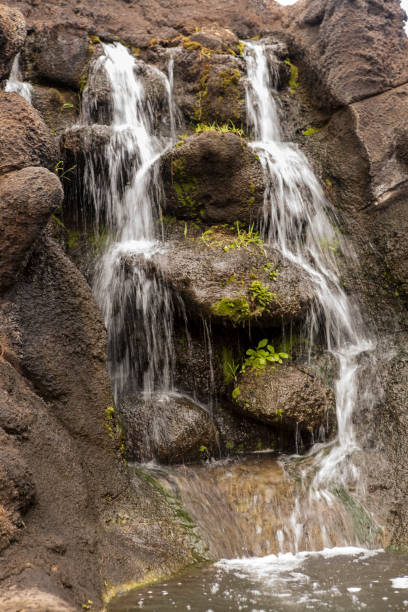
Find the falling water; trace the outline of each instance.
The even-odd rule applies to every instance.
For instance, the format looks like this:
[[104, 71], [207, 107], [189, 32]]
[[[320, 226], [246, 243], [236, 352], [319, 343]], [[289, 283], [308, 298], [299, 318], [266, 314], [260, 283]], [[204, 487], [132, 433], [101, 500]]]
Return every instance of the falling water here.
[[13, 62], [11, 71], [5, 87], [5, 92], [15, 92], [19, 94], [24, 98], [31, 104], [32, 100], [32, 92], [33, 88], [31, 84], [27, 82], [22, 81], [22, 76], [19, 63], [20, 57], [20, 52], [15, 57]]
[[[258, 155], [263, 166], [267, 184], [264, 199], [263, 231], [266, 240], [278, 249], [286, 259], [302, 268], [314, 286], [316, 299], [309, 316], [308, 325], [312, 341], [320, 331], [322, 323], [327, 349], [336, 358], [338, 365], [338, 377], [336, 383], [336, 408], [338, 428], [337, 439], [316, 453], [316, 448], [312, 451], [315, 455], [311, 479], [309, 468], [303, 476], [311, 482], [307, 499], [312, 513], [313, 504], [326, 500], [328, 504], [334, 503], [333, 495], [327, 488], [357, 486], [358, 471], [353, 462], [353, 454], [359, 449], [353, 425], [352, 416], [358, 399], [357, 395], [361, 367], [358, 360], [363, 353], [374, 350], [373, 342], [367, 338], [358, 308], [351, 301], [342, 289], [339, 272], [334, 252], [341, 249], [342, 241], [330, 222], [329, 216], [333, 216], [322, 189], [307, 160], [295, 145], [282, 140], [278, 110], [274, 95], [278, 75], [268, 66], [268, 54], [273, 54], [273, 48], [261, 43], [247, 43], [245, 55], [248, 75], [247, 98], [248, 118], [254, 134], [254, 140], [251, 145]], [[292, 532], [301, 531], [307, 510], [304, 506], [296, 510], [292, 516], [293, 526]]]
[[[161, 79], [168, 97], [169, 121], [171, 128], [170, 138], [156, 136], [154, 126], [154, 103], [146, 91], [135, 60], [123, 45], [117, 43], [103, 45], [104, 53], [96, 62], [91, 77], [103, 73], [110, 83], [111, 99], [111, 136], [103, 154], [109, 168], [105, 176], [92, 161], [87, 164], [85, 180], [95, 207], [97, 223], [103, 223], [110, 238], [109, 244], [100, 260], [96, 274], [95, 293], [104, 315], [109, 335], [109, 356], [111, 375], [116, 398], [125, 391], [135, 391], [129, 384], [147, 393], [157, 390], [169, 390], [172, 386], [172, 364], [174, 349], [172, 344], [173, 306], [171, 296], [158, 272], [148, 263], [152, 255], [163, 247], [156, 237], [157, 223], [161, 194], [161, 187], [157, 161], [166, 149], [172, 144], [175, 130], [175, 109], [172, 93], [172, 65], [170, 61], [170, 81], [165, 74], [154, 68], [155, 76]], [[82, 117], [85, 124], [90, 122], [95, 101], [87, 89], [84, 93]]]

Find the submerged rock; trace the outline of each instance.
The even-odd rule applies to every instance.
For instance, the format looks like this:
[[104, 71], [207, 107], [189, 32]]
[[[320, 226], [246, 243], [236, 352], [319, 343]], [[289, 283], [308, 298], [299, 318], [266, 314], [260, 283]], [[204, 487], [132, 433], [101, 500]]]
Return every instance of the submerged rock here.
[[239, 393], [235, 398], [235, 407], [242, 412], [269, 424], [277, 429], [289, 430], [293, 432], [293, 442], [295, 442], [297, 433], [305, 438], [304, 442], [307, 446], [317, 439], [324, 439], [333, 433], [336, 421], [333, 393], [315, 376], [307, 368], [289, 364], [282, 364], [272, 368], [268, 364], [264, 370], [247, 370], [239, 379]]
[[210, 416], [204, 407], [184, 396], [172, 393], [170, 394], [154, 394], [147, 399], [142, 396], [125, 398], [120, 403], [119, 410], [125, 426], [127, 456], [129, 460], [145, 462], [154, 459], [163, 463], [176, 463], [203, 460], [213, 453], [216, 448], [216, 430]]
[[260, 215], [263, 202], [264, 182], [262, 167], [256, 156], [239, 135], [230, 132], [224, 133], [209, 131], [191, 136], [163, 156], [162, 165], [165, 195], [164, 209], [166, 213], [184, 219], [200, 219], [212, 222], [231, 223], [238, 221], [248, 223], [256, 221]]
[[24, 18], [21, 12], [17, 9], [0, 4], [0, 81], [8, 77], [14, 57], [19, 51], [24, 43], [26, 36], [26, 26]]

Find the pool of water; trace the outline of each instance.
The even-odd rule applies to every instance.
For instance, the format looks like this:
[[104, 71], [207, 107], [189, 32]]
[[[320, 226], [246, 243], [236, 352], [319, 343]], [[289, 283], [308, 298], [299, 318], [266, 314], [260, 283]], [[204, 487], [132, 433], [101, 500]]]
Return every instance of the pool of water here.
[[372, 612], [408, 610], [408, 556], [381, 551], [371, 551], [351, 547], [328, 549], [315, 553], [281, 554], [257, 558], [224, 560], [210, 566], [185, 572], [174, 578], [118, 596], [109, 606], [109, 612], [128, 612], [138, 610], [161, 612], [172, 610], [188, 610], [194, 612], [223, 612], [227, 611], [280, 612], [311, 610], [334, 610], [338, 612], [354, 610], [365, 610]]

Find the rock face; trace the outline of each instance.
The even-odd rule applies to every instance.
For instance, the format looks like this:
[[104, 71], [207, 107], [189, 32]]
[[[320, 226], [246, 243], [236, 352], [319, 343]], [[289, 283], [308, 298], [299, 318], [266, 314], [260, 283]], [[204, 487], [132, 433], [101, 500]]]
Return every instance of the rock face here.
[[190, 317], [211, 317], [215, 323], [231, 326], [255, 326], [268, 327], [279, 326], [290, 321], [304, 320], [314, 295], [301, 270], [283, 260], [279, 253], [264, 244], [257, 233], [231, 227], [211, 226], [202, 232], [198, 232], [191, 228], [184, 239], [177, 225], [172, 234], [175, 240], [170, 243], [170, 252], [155, 255], [152, 260], [173, 289], [183, 297]]
[[216, 450], [216, 429], [207, 411], [201, 406], [195, 403], [191, 399], [175, 394], [163, 395], [154, 395], [145, 401], [142, 397], [126, 398], [120, 403], [120, 413], [123, 419], [126, 431], [126, 444], [128, 458], [133, 461], [148, 461], [155, 459], [162, 463], [178, 463], [186, 461], [199, 461], [214, 454]]
[[62, 28], [57, 26], [53, 28], [43, 28], [39, 33], [34, 32], [29, 35], [26, 46], [25, 55], [30, 58], [30, 73], [31, 77], [50, 83], [57, 83], [75, 89], [79, 88], [82, 80], [86, 78], [87, 67], [93, 53], [93, 47], [85, 32], [71, 29], [66, 27]]
[[44, 166], [50, 170], [54, 169], [57, 162], [56, 148], [51, 135], [39, 115], [28, 102], [16, 93], [6, 93], [0, 92], [0, 124], [2, 128], [0, 132], [0, 174], [21, 169], [28, 166]]
[[[305, 368], [286, 364], [276, 366], [274, 370], [268, 366], [263, 370], [247, 370], [239, 380], [240, 393], [236, 400], [236, 405], [239, 410], [273, 426], [277, 428], [283, 428], [305, 437], [304, 443], [310, 444], [310, 440], [327, 439], [333, 432], [336, 420], [333, 393]], [[294, 443], [299, 442], [294, 436]]]
[[315, 102], [320, 106], [331, 109], [376, 95], [404, 83], [408, 80], [408, 70], [406, 59], [408, 44], [403, 28], [404, 15], [398, 0], [348, 0], [341, 2], [334, 0], [321, 0], [310, 2], [304, 0], [293, 8], [293, 20], [290, 27], [295, 58], [301, 67], [300, 74], [304, 71], [304, 77], [310, 85], [310, 94], [316, 93]]
[[231, 223], [239, 221], [246, 223], [254, 222], [260, 217], [264, 189], [262, 168], [254, 153], [249, 149], [243, 139], [233, 133], [219, 133], [214, 130], [188, 137], [184, 143], [170, 151], [163, 159], [164, 187], [166, 195], [165, 208], [166, 214], [174, 215], [180, 218], [191, 219], [200, 219], [212, 222]]
[[20, 268], [30, 252], [31, 246], [40, 235], [53, 211], [62, 203], [63, 191], [59, 180], [56, 175], [43, 168], [35, 167], [29, 167], [0, 177], [0, 257], [2, 264], [0, 276], [0, 291], [3, 291], [13, 283]]
[[0, 81], [8, 77], [14, 57], [20, 50], [24, 43], [26, 35], [26, 29], [24, 17], [19, 10], [0, 4]]

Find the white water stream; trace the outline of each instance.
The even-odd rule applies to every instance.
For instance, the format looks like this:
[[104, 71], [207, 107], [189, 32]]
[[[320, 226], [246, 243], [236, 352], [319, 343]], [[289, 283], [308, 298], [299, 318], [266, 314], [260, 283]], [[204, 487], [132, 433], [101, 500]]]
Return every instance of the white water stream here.
[[13, 62], [12, 67], [9, 78], [6, 83], [4, 92], [15, 92], [19, 94], [24, 98], [31, 104], [32, 100], [32, 92], [33, 88], [31, 84], [22, 80], [22, 76], [19, 63], [20, 57], [20, 52], [15, 57]]
[[[157, 78], [162, 80], [168, 99], [170, 138], [157, 135], [154, 128], [154, 104], [146, 92], [142, 77], [138, 76], [136, 60], [122, 44], [103, 44], [104, 54], [97, 61], [93, 69], [94, 74], [104, 71], [111, 86], [112, 134], [104, 152], [108, 167], [107, 176], [103, 176], [93, 163], [87, 164], [85, 180], [96, 209], [97, 222], [104, 224], [110, 242], [99, 262], [95, 283], [95, 294], [103, 312], [109, 335], [111, 375], [116, 399], [126, 389], [127, 393], [137, 389], [149, 394], [155, 390], [166, 391], [172, 388], [172, 362], [174, 355], [172, 340], [173, 307], [171, 297], [165, 285], [149, 267], [148, 260], [161, 246], [157, 238], [161, 185], [156, 162], [167, 148], [173, 144], [175, 130], [176, 112], [172, 92], [172, 57], [169, 66], [170, 78], [155, 68], [151, 68]], [[83, 122], [90, 122], [95, 101], [86, 89], [83, 101]], [[128, 386], [133, 380], [136, 386], [132, 389]], [[132, 258], [127, 267], [125, 257]]]
[[[295, 145], [282, 140], [278, 108], [274, 95], [277, 75], [271, 74], [267, 56], [273, 54], [273, 49], [263, 44], [247, 42], [245, 56], [248, 74], [247, 98], [248, 118], [253, 130], [254, 140], [251, 145], [260, 157], [268, 183], [264, 200], [264, 215], [263, 228], [265, 239], [279, 250], [286, 259], [302, 268], [314, 287], [316, 299], [308, 321], [310, 341], [314, 340], [323, 325], [327, 349], [337, 359], [339, 370], [336, 386], [336, 407], [338, 430], [337, 438], [329, 453], [322, 451], [316, 459], [319, 465], [312, 487], [316, 489], [334, 482], [345, 485], [354, 484], [359, 475], [352, 461], [353, 454], [358, 448], [352, 418], [356, 406], [360, 371], [359, 358], [363, 353], [374, 350], [374, 342], [367, 337], [359, 311], [342, 288], [335, 253], [346, 252], [342, 238], [329, 219], [333, 214], [321, 187], [306, 158]], [[347, 256], [352, 259], [353, 255], [347, 244]]]

